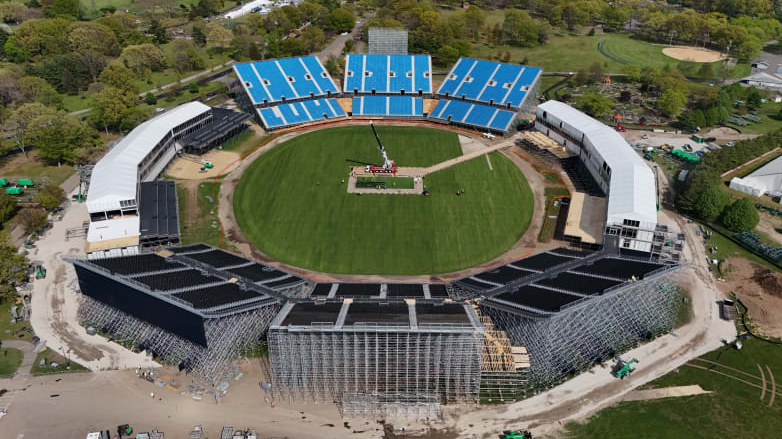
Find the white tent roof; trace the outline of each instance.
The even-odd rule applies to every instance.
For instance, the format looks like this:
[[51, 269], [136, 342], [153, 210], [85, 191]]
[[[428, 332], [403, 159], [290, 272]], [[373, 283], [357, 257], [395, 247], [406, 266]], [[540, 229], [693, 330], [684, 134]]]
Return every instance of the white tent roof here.
[[782, 156], [781, 156], [774, 159], [751, 173], [742, 180], [742, 184], [750, 185], [758, 189], [763, 189], [763, 193], [770, 191], [778, 192], [782, 190]]
[[573, 108], [559, 101], [550, 100], [539, 105], [539, 109], [547, 112], [582, 132], [611, 169], [610, 187], [608, 196], [607, 223], [620, 223], [625, 219], [657, 224], [657, 214], [655, 180], [653, 172], [622, 136], [612, 128]]
[[759, 82], [777, 84], [782, 84], [782, 80], [780, 78], [764, 72], [758, 72], [742, 79], [741, 81], [751, 82]]
[[128, 134], [97, 163], [93, 170], [90, 183], [87, 204], [89, 213], [120, 209], [120, 201], [135, 199], [139, 164], [166, 135], [170, 131], [177, 126], [208, 111], [210, 107], [200, 102], [191, 102], [174, 108], [139, 125]]
[[128, 217], [109, 220], [91, 222], [88, 229], [87, 242], [91, 243], [130, 237], [136, 237], [140, 236], [140, 222], [138, 217]]

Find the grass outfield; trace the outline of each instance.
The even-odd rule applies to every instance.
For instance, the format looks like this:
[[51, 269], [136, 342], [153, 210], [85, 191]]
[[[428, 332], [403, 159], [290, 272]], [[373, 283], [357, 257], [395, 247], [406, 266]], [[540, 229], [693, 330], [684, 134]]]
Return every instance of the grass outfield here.
[[[372, 132], [364, 125], [321, 130], [300, 136], [274, 148], [248, 167], [238, 185], [234, 199], [234, 214], [245, 236], [266, 254], [291, 265], [333, 273], [410, 275], [448, 272], [477, 265], [499, 255], [511, 247], [529, 226], [533, 208], [532, 192], [522, 174], [511, 161], [495, 151], [490, 157], [494, 170], [490, 171], [484, 156], [429, 175], [424, 183], [432, 195], [356, 195], [346, 193], [346, 180], [351, 166], [380, 162]], [[377, 130], [390, 156], [400, 166], [429, 166], [462, 154], [457, 134], [441, 130], [415, 127], [378, 126]], [[456, 197], [456, 191], [464, 188], [466, 194]]]
[[[782, 405], [777, 397], [772, 407], [768, 407], [770, 396], [768, 385], [764, 400], [760, 402], [761, 389], [709, 371], [683, 366], [646, 386], [657, 388], [697, 384], [713, 393], [694, 396], [669, 398], [648, 401], [624, 402], [603, 410], [584, 424], [568, 424], [568, 432], [565, 437], [571, 439], [700, 439], [731, 438], [778, 439], [782, 430]], [[765, 364], [769, 366], [778, 384], [782, 375], [782, 347], [752, 339], [745, 341], [740, 351], [728, 346], [709, 353], [701, 357], [758, 377], [758, 363], [762, 366], [768, 380]], [[716, 370], [759, 385], [760, 381], [731, 370], [716, 366]], [[693, 364], [705, 366], [709, 364], [693, 360]], [[638, 367], [642, 369], [644, 363], [639, 363]]]

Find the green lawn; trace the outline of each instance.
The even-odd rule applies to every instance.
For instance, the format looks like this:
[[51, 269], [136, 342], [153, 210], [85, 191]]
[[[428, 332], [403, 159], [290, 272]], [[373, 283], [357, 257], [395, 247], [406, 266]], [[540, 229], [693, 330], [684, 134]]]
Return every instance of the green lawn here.
[[[380, 159], [370, 130], [365, 125], [322, 130], [297, 137], [271, 150], [248, 168], [238, 185], [234, 199], [234, 212], [245, 236], [268, 255], [296, 266], [335, 273], [372, 274], [426, 274], [447, 272], [477, 265], [499, 255], [513, 245], [529, 225], [533, 207], [531, 191], [524, 177], [512, 163], [498, 152], [491, 155], [493, 171], [489, 170], [486, 159], [481, 157], [427, 176], [424, 182], [431, 195], [364, 195], [348, 194], [342, 181], [347, 178], [351, 166], [378, 163]], [[462, 154], [457, 135], [446, 131], [424, 128], [379, 126], [377, 130], [391, 158], [400, 166], [428, 166]], [[466, 193], [457, 197], [456, 192], [463, 189]]]
[[64, 110], [67, 112], [72, 112], [81, 110], [92, 107], [94, 104], [93, 100], [91, 96], [86, 94], [74, 95], [65, 95], [63, 99]]
[[243, 132], [235, 136], [222, 145], [222, 149], [228, 151], [233, 151], [241, 155], [245, 154], [257, 146], [265, 140], [265, 136], [257, 135], [252, 129], [248, 129]]
[[[633, 402], [623, 402], [603, 410], [584, 424], [569, 423], [566, 437], [570, 439], [698, 439], [733, 438], [777, 439], [782, 429], [782, 407], [778, 396], [772, 407], [768, 407], [770, 396], [767, 390], [764, 401], [760, 400], [760, 389], [730, 378], [709, 371], [683, 366], [653, 382], [648, 387], [665, 387], [699, 384], [703, 389], [714, 392], [702, 395]], [[768, 344], [754, 339], [744, 341], [742, 350], [727, 346], [711, 352], [701, 357], [758, 377], [758, 365], [762, 365], [768, 381], [765, 365], [769, 366], [777, 381], [782, 374], [782, 346]], [[717, 366], [715, 370], [735, 376], [749, 382], [760, 384], [760, 380]], [[694, 360], [693, 364], [706, 366], [710, 364]], [[639, 363], [638, 368], [644, 367], [643, 363]]]
[[414, 182], [412, 178], [408, 177], [357, 177], [357, 184], [366, 183], [380, 185], [385, 184], [386, 189], [414, 189]]
[[37, 154], [33, 151], [28, 151], [28, 159], [20, 159], [13, 155], [12, 158], [0, 159], [0, 177], [12, 180], [16, 180], [20, 178], [31, 178], [34, 180], [48, 179], [50, 183], [58, 185], [62, 183], [76, 171], [73, 166], [68, 165], [56, 166], [48, 165], [37, 159]]
[[22, 351], [12, 348], [0, 348], [0, 376], [9, 375], [14, 374], [17, 370], [22, 361], [23, 357]]
[[753, 123], [744, 127], [735, 127], [741, 131], [747, 133], [765, 134], [782, 128], [782, 118], [777, 117], [782, 109], [782, 103], [776, 103], [768, 101], [758, 109], [757, 117], [762, 119], [762, 123]]
[[[66, 359], [60, 354], [51, 349], [48, 348], [38, 353], [31, 369], [31, 374], [35, 375], [46, 374], [90, 371], [89, 369], [82, 365], [71, 360], [68, 367], [66, 364]], [[52, 362], [59, 364], [58, 368], [52, 368], [51, 365]], [[42, 359], [46, 360], [44, 366], [40, 365]]]
[[[561, 72], [576, 71], [590, 67], [594, 62], [598, 62], [610, 72], [619, 73], [623, 64], [606, 56], [598, 50], [599, 41], [605, 38], [604, 50], [632, 64], [662, 68], [669, 64], [673, 69], [684, 69], [685, 74], [695, 74], [691, 70], [700, 68], [700, 63], [688, 63], [665, 56], [662, 52], [663, 47], [632, 38], [625, 34], [605, 34], [592, 36], [552, 36], [545, 44], [532, 48], [522, 48], [504, 45], [494, 46], [476, 42], [472, 47], [472, 56], [478, 58], [487, 58], [498, 52], [510, 52], [512, 63], [521, 63], [526, 56], [528, 65], [542, 68], [549, 72]], [[740, 65], [733, 71], [733, 77], [746, 77], [750, 70], [748, 65]], [[719, 72], [718, 66], [722, 61], [714, 64], [714, 71]]]
[[[11, 301], [6, 300], [0, 302], [0, 340], [22, 340], [31, 342], [33, 336], [32, 329], [29, 333], [26, 329], [31, 329], [31, 324], [28, 322], [19, 322], [13, 325], [10, 324], [10, 309], [12, 305]], [[21, 308], [21, 304], [20, 303], [17, 307], [18, 312]]]
[[[191, 201], [187, 191], [179, 185], [177, 185], [177, 196], [179, 205], [181, 238], [183, 245], [203, 242], [215, 246], [219, 246], [220, 228], [212, 226], [215, 224], [219, 225], [217, 214], [219, 195], [221, 183], [204, 182], [199, 184], [197, 200], [197, 213], [196, 218], [192, 221], [187, 220], [188, 205]], [[206, 196], [212, 197], [215, 203], [210, 203]]]
[[[539, 242], [549, 242], [553, 239], [556, 229], [557, 219], [548, 217], [553, 216], [557, 216], [561, 207], [559, 202], [555, 207], [552, 203], [552, 201], [555, 197], [570, 196], [568, 189], [563, 187], [564, 188], [545, 188], [544, 193], [546, 196], [546, 205], [547, 211], [543, 213], [544, 217], [544, 225], [539, 234], [538, 239]], [[543, 173], [546, 179], [554, 181], [561, 182], [557, 177], [556, 174], [550, 173]]]
[[[752, 253], [745, 249], [735, 242], [722, 235], [718, 232], [711, 228], [704, 226], [706, 229], [714, 232], [704, 251], [713, 247], [717, 247], [717, 252], [713, 254], [709, 253], [709, 257], [721, 261], [731, 257], [738, 256], [743, 257], [778, 272], [782, 272], [781, 268]], [[722, 268], [722, 263], [719, 267]]]

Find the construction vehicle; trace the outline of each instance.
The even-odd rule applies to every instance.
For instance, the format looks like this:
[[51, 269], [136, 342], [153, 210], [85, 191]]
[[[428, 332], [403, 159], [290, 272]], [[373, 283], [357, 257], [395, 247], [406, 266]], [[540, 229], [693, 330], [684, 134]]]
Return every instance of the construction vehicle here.
[[8, 185], [9, 183], [9, 181], [8, 180], [4, 178], [0, 178], [0, 187], [4, 187]]
[[10, 187], [5, 189], [5, 193], [8, 195], [20, 196], [24, 193], [21, 187]]
[[375, 129], [374, 125], [370, 120], [370, 125], [373, 132], [377, 141], [378, 150], [380, 152], [384, 162], [383, 166], [367, 165], [365, 168], [365, 172], [370, 173], [397, 173], [397, 168], [394, 161], [388, 158], [386, 151], [379, 138], [379, 136]]
[[617, 132], [626, 132], [627, 130], [627, 128], [621, 123], [617, 123], [616, 127], [615, 128]]
[[31, 187], [35, 184], [34, 183], [32, 179], [19, 179], [17, 183], [18, 186], [27, 187]]
[[615, 374], [614, 372], [616, 378], [623, 379], [631, 374], [635, 369], [631, 368], [631, 364], [638, 363], [638, 360], [634, 358], [625, 364], [620, 358], [619, 358], [615, 367]]
[[503, 432], [502, 439], [532, 439], [533, 437], [530, 431], [524, 430], [507, 430]]
[[36, 279], [44, 279], [46, 276], [47, 271], [46, 270], [43, 266], [44, 265], [38, 265], [35, 273]]
[[651, 153], [646, 152], [645, 154], [644, 152], [643, 158], [647, 160], [652, 161], [654, 160], [653, 155], [652, 157]]
[[118, 435], [121, 439], [124, 436], [129, 436], [133, 433], [133, 429], [127, 424], [122, 424], [124, 425], [119, 425], [117, 428]]

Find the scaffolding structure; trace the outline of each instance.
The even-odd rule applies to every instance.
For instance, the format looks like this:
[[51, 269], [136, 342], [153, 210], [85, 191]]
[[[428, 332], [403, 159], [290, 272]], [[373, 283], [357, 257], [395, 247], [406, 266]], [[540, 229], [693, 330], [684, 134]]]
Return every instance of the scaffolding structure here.
[[[331, 303], [337, 323], [317, 323], [336, 320], [321, 312], [303, 322], [293, 307], [300, 305], [287, 304], [272, 323], [268, 334], [270, 369], [273, 392], [279, 400], [291, 402], [337, 402], [345, 416], [379, 416], [404, 413], [423, 419], [433, 419], [439, 416], [440, 404], [473, 403], [478, 400], [481, 375], [480, 351], [483, 344], [483, 329], [471, 309], [464, 305], [451, 305], [463, 310], [464, 323], [456, 324], [452, 322], [434, 323], [416, 316], [415, 304], [400, 305], [404, 310], [397, 309], [396, 322], [371, 322], [375, 316], [354, 311], [353, 320], [370, 320], [369, 323], [348, 323], [350, 300], [343, 303]], [[403, 323], [409, 316], [410, 323]]]
[[271, 321], [279, 310], [279, 304], [273, 304], [225, 317], [204, 320], [207, 345], [203, 346], [180, 337], [172, 333], [83, 294], [79, 308], [79, 317], [85, 326], [93, 326], [123, 344], [135, 349], [150, 351], [163, 362], [183, 366], [199, 377], [210, 383], [215, 384], [225, 380], [234, 370], [233, 362], [239, 358], [242, 353], [255, 347], [262, 338]]
[[514, 347], [504, 331], [496, 329], [490, 316], [481, 313], [479, 306], [473, 305], [485, 330], [481, 355], [481, 369], [480, 402], [492, 403], [497, 401], [502, 402], [510, 402], [519, 400], [524, 398], [527, 384], [527, 376], [530, 366], [530, 360], [525, 347], [521, 346]]
[[682, 265], [673, 265], [650, 278], [627, 283], [614, 290], [597, 297], [571, 305], [552, 315], [545, 316], [499, 308], [482, 301], [481, 311], [491, 317], [496, 325], [507, 333], [513, 345], [524, 346], [530, 350], [529, 388], [537, 392], [555, 386], [571, 375], [585, 371], [597, 362], [609, 359], [622, 352], [673, 329], [676, 319], [681, 297], [680, 290], [674, 286], [671, 276]]
[[374, 27], [370, 27], [368, 35], [369, 49], [369, 54], [384, 54], [391, 55], [393, 54], [404, 55], [408, 54], [408, 31], [404, 29]]

